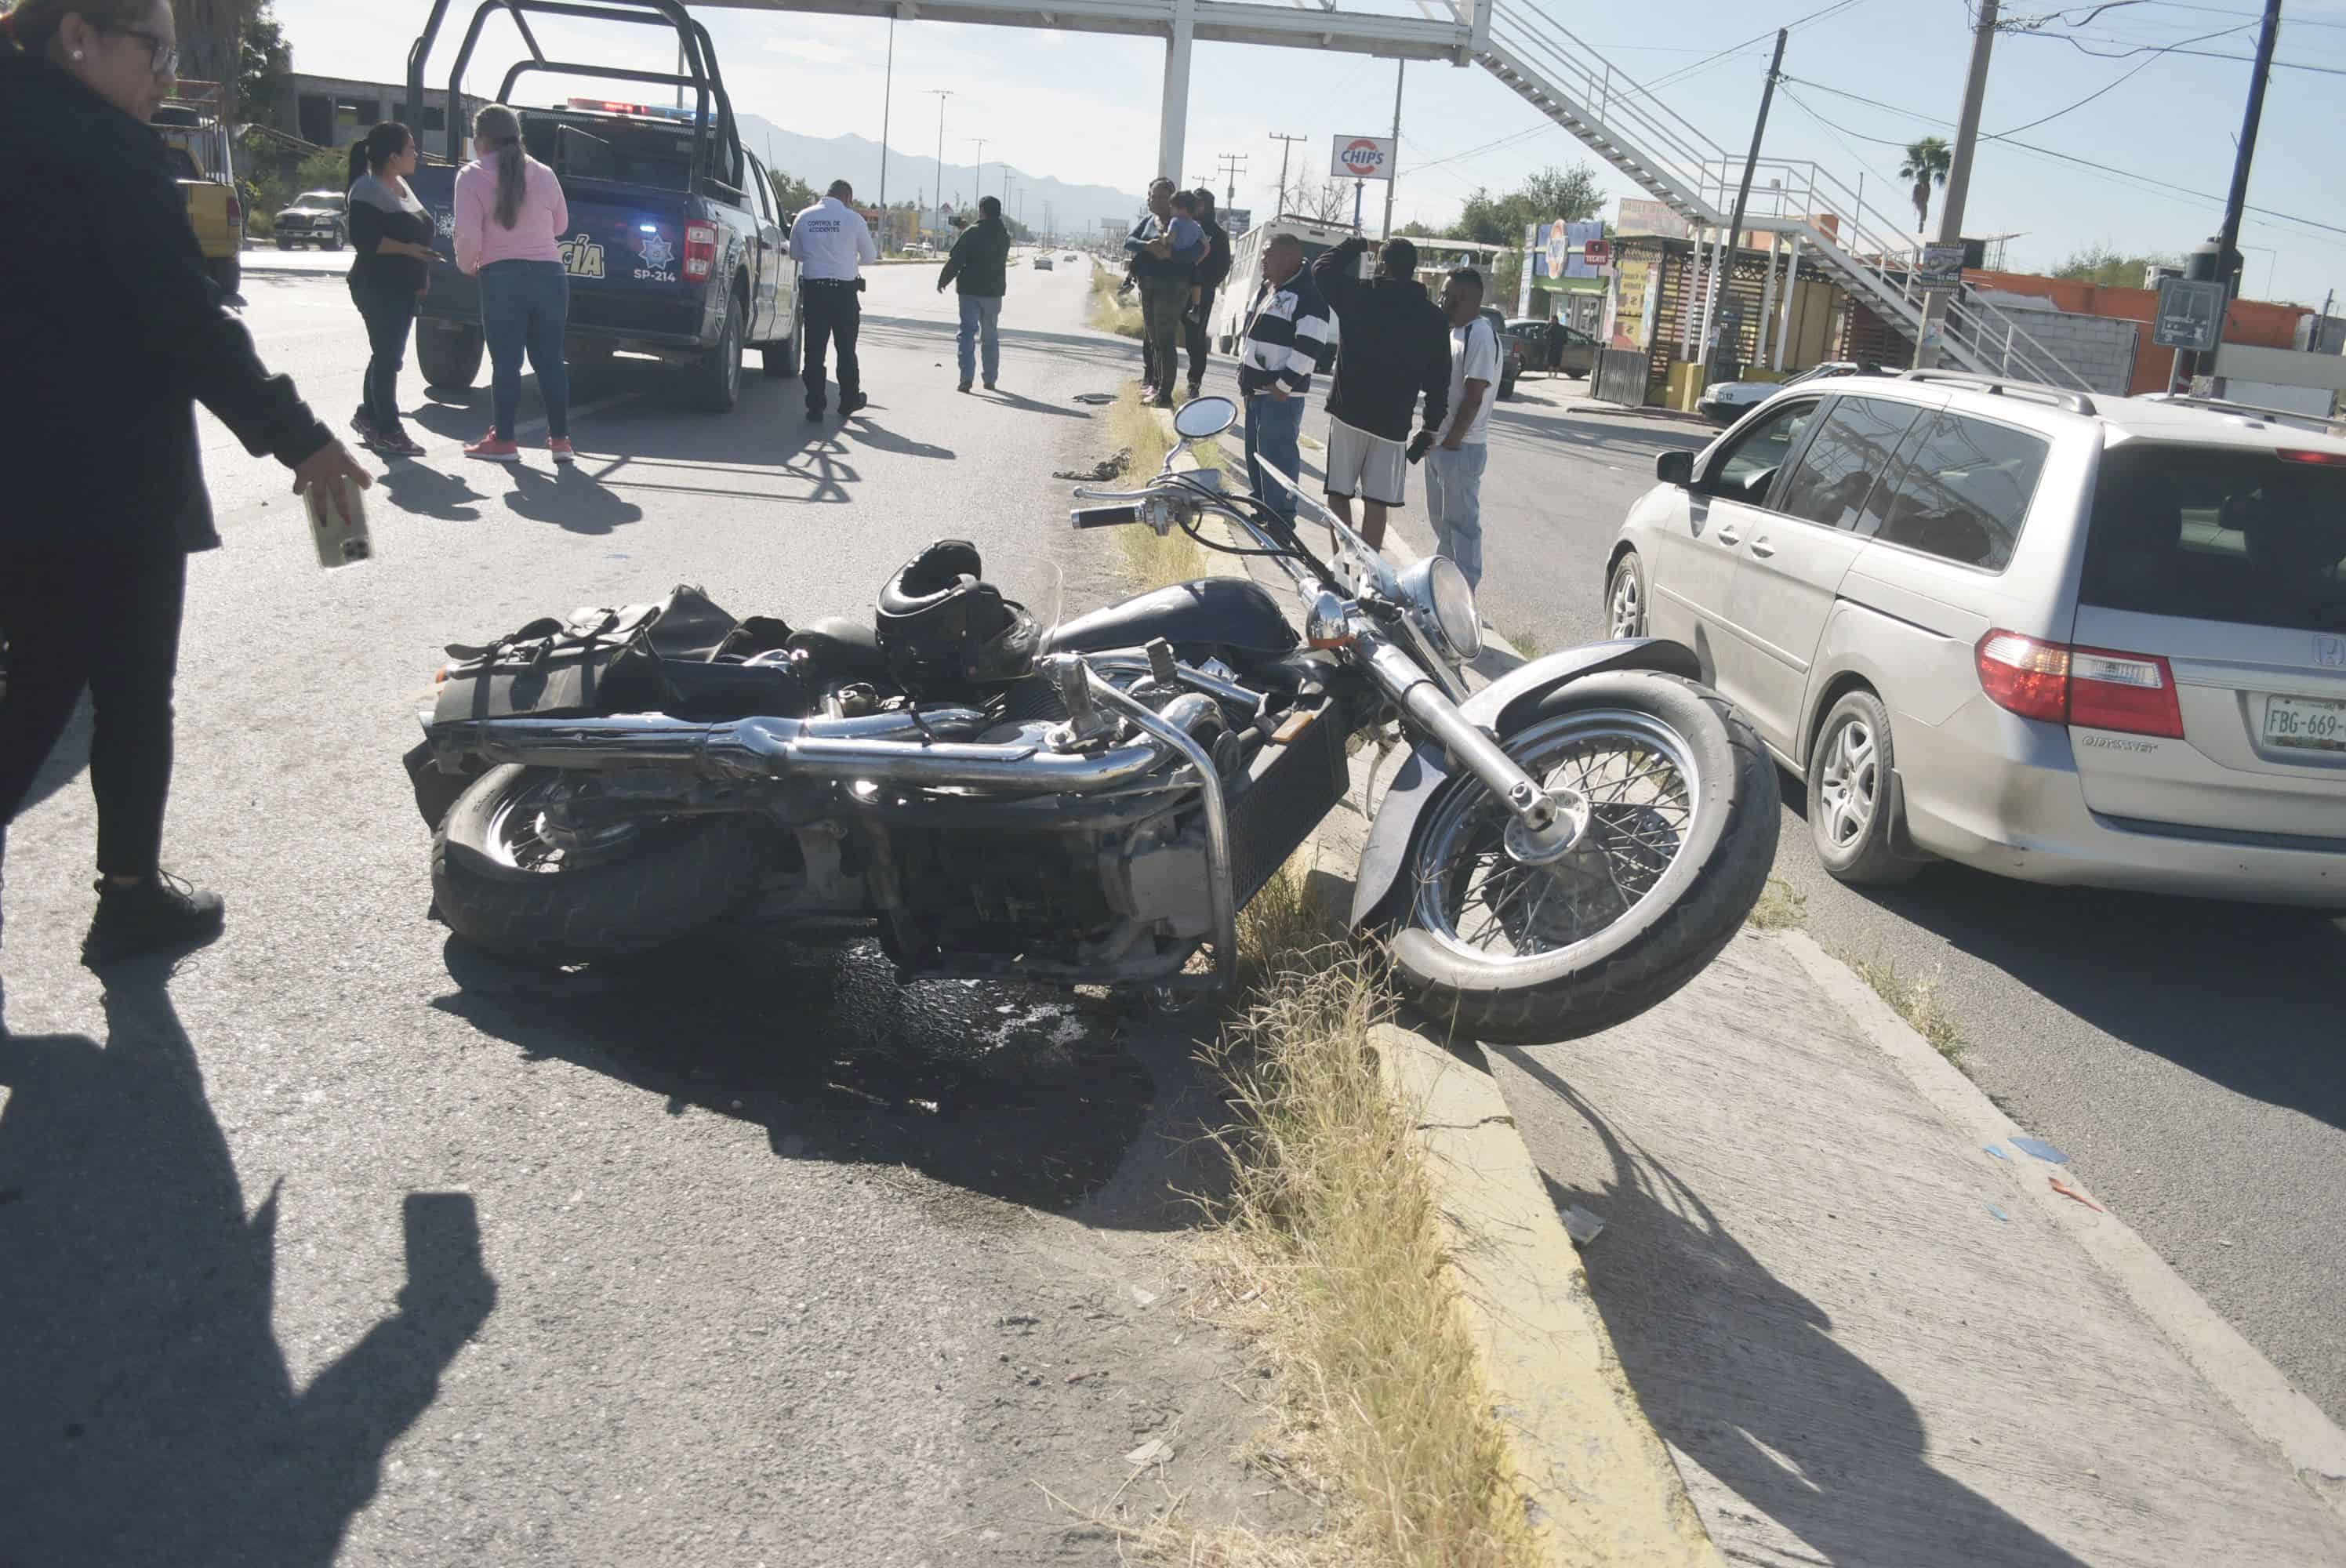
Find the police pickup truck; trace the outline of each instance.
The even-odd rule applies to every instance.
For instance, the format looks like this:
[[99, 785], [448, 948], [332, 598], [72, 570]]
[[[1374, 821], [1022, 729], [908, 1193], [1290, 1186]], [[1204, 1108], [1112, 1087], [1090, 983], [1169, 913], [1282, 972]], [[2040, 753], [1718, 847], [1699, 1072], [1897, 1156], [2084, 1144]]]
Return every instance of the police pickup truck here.
[[[760, 349], [766, 376], [792, 377], [799, 372], [799, 270], [788, 254], [787, 224], [764, 167], [742, 148], [707, 31], [672, 0], [601, 0], [593, 17], [668, 26], [678, 35], [677, 76], [546, 59], [521, 14], [589, 15], [566, 0], [481, 0], [448, 80], [447, 103], [460, 103], [463, 71], [491, 13], [513, 14], [532, 52], [505, 76], [497, 101], [513, 103], [515, 82], [531, 71], [684, 90], [693, 107], [678, 109], [575, 97], [556, 109], [521, 108], [525, 149], [561, 178], [570, 219], [559, 249], [571, 282], [566, 357], [574, 369], [597, 365], [621, 352], [649, 356], [681, 369], [690, 402], [720, 412], [738, 403], [744, 348]], [[476, 281], [449, 267], [434, 267], [418, 317], [416, 361], [433, 388], [467, 390], [478, 376], [484, 350]], [[467, 127], [450, 118], [444, 146], [431, 148], [408, 183], [436, 220], [435, 248], [454, 260], [454, 178], [469, 154]], [[451, 0], [435, 0], [424, 30], [409, 54], [409, 103], [423, 103], [423, 66]]]

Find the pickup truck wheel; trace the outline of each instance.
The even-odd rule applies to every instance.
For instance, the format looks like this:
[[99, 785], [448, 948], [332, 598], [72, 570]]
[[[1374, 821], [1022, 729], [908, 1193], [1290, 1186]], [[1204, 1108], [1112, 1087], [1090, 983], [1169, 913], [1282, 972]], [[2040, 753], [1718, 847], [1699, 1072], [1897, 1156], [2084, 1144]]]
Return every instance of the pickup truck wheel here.
[[295, 249], [294, 243], [287, 239], [279, 239], [275, 241], [277, 249], [282, 251], [291, 251]]
[[478, 373], [484, 351], [484, 341], [479, 328], [461, 325], [444, 325], [429, 321], [420, 323], [416, 337], [416, 358], [428, 387], [438, 391], [463, 392], [470, 390]]
[[745, 314], [740, 294], [730, 295], [718, 343], [691, 372], [694, 382], [692, 401], [696, 406], [709, 412], [728, 412], [737, 405], [740, 390], [743, 321]]
[[321, 249], [329, 251], [339, 251], [344, 248], [344, 239], [340, 231], [331, 232], [326, 239], [321, 242]]

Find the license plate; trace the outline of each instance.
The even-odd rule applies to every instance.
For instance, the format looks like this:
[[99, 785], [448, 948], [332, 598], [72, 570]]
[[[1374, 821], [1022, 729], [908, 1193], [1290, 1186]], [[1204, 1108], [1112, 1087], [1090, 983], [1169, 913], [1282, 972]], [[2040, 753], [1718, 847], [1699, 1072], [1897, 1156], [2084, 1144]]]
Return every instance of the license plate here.
[[2278, 696], [2267, 697], [2262, 736], [2269, 746], [2346, 752], [2346, 702]]

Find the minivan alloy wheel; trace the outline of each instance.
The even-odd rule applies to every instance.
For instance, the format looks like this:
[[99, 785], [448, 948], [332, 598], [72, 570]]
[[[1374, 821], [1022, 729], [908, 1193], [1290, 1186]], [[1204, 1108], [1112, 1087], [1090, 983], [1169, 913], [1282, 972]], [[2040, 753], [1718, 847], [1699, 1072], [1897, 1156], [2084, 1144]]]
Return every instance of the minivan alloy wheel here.
[[1821, 831], [1835, 846], [1846, 850], [1860, 844], [1871, 829], [1879, 805], [1881, 769], [1873, 731], [1862, 717], [1852, 716], [1838, 727], [1831, 738], [1820, 783], [1821, 802], [1825, 812]]

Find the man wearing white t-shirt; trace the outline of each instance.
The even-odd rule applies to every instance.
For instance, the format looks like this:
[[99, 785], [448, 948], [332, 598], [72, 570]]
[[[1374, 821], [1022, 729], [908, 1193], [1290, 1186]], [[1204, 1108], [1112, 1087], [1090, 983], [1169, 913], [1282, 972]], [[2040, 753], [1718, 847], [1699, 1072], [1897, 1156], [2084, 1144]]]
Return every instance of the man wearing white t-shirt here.
[[1471, 584], [1478, 585], [1483, 570], [1479, 491], [1486, 463], [1486, 437], [1492, 390], [1500, 375], [1500, 351], [1494, 329], [1480, 314], [1484, 295], [1483, 279], [1474, 269], [1461, 267], [1449, 273], [1441, 300], [1453, 330], [1448, 413], [1426, 458], [1425, 484], [1428, 510], [1435, 534], [1437, 553], [1454, 560]]

